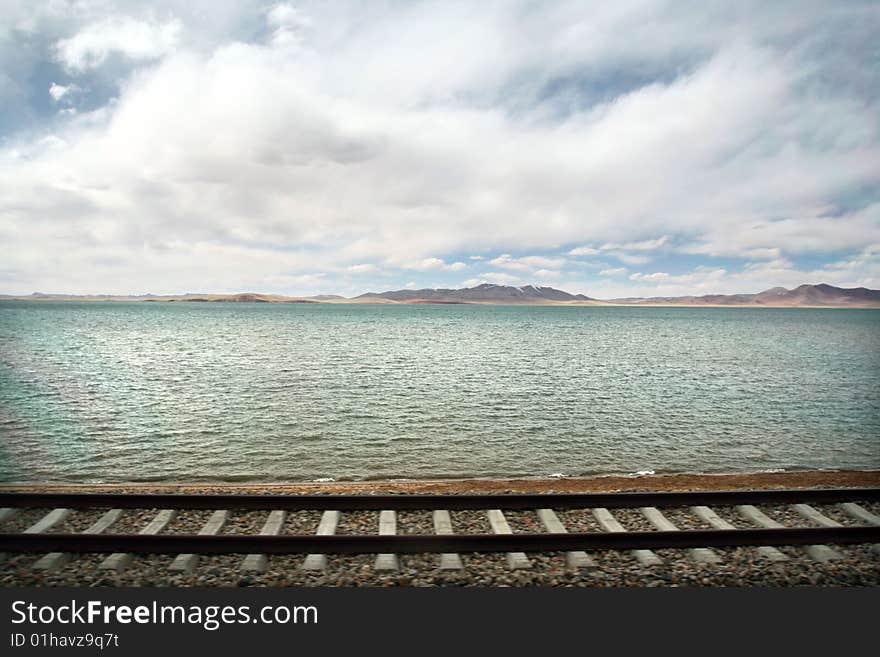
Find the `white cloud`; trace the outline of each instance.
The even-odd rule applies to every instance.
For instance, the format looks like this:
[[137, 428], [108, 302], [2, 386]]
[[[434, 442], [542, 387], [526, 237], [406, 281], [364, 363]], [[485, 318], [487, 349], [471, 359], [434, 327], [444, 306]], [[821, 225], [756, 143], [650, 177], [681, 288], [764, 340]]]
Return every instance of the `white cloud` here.
[[569, 251], [570, 255], [580, 256], [601, 254], [614, 257], [626, 264], [633, 265], [647, 264], [652, 258], [642, 253], [630, 253], [630, 251], [643, 252], [656, 250], [667, 244], [670, 239], [665, 235], [658, 238], [639, 241], [620, 243], [608, 242], [597, 248], [586, 246], [578, 247]]
[[622, 275], [628, 272], [627, 268], [610, 268], [599, 271], [599, 276], [613, 276]]
[[53, 101], [57, 103], [70, 94], [80, 90], [75, 84], [66, 85], [62, 85], [52, 82], [49, 89], [49, 93]]
[[504, 267], [510, 269], [514, 269], [522, 271], [528, 271], [530, 268], [523, 263], [520, 263], [509, 254], [503, 254], [489, 261], [491, 265]]
[[68, 141], [53, 134], [50, 134], [39, 140], [38, 145], [51, 150], [61, 150], [68, 146]]
[[271, 27], [278, 28], [295, 28], [311, 26], [312, 22], [305, 14], [290, 4], [282, 3], [274, 5], [267, 13], [266, 20]]
[[289, 4], [276, 4], [266, 14], [266, 23], [273, 31], [271, 40], [274, 46], [285, 47], [297, 46], [302, 43], [305, 34], [312, 26], [312, 21], [304, 12]]
[[671, 276], [665, 272], [656, 272], [648, 274], [644, 274], [637, 272], [630, 275], [628, 279], [635, 281], [667, 281]]
[[565, 258], [555, 257], [532, 256], [514, 257], [509, 254], [503, 254], [493, 259], [489, 260], [489, 264], [499, 267], [519, 271], [533, 271], [537, 268], [556, 268], [564, 266], [566, 262]]
[[406, 263], [401, 266], [406, 269], [410, 269], [420, 271], [433, 271], [437, 270], [444, 271], [460, 271], [466, 269], [467, 265], [461, 262], [446, 263], [443, 259], [433, 257], [427, 258], [420, 261]]
[[113, 16], [87, 25], [73, 36], [57, 42], [55, 47], [58, 60], [71, 71], [82, 71], [100, 66], [114, 52], [135, 60], [146, 60], [158, 58], [173, 50], [177, 44], [182, 27], [181, 20], [171, 19], [162, 23], [140, 21], [127, 16]]
[[612, 256], [624, 263], [630, 265], [638, 265], [645, 264], [651, 261], [650, 257], [642, 255], [637, 255], [620, 252], [608, 252], [607, 255]]
[[577, 247], [569, 251], [568, 254], [575, 256], [595, 255], [600, 253], [599, 250], [592, 247], [586, 246]]
[[502, 285], [512, 285], [522, 283], [522, 279], [520, 277], [502, 272], [487, 272], [468, 279], [464, 282], [464, 286], [471, 287], [486, 283], [490, 283]]
[[616, 250], [631, 251], [629, 250], [644, 251], [655, 250], [667, 244], [669, 240], [667, 236], [659, 237], [661, 238], [625, 243], [607, 243], [600, 247], [603, 250]]
[[371, 273], [378, 271], [379, 269], [376, 265], [368, 263], [364, 263], [362, 264], [358, 264], [347, 267], [347, 271], [358, 274]]
[[[10, 138], [0, 146], [0, 239], [5, 246], [2, 291], [136, 289], [155, 281], [172, 287], [258, 288], [281, 281], [315, 281], [322, 271], [346, 277], [348, 263], [380, 262], [385, 270], [455, 272], [491, 252], [493, 276], [529, 277], [585, 265], [607, 270], [644, 267], [661, 250], [666, 257], [681, 251], [709, 263], [715, 257], [797, 262], [804, 255], [835, 258], [837, 269], [754, 266], [713, 278], [706, 272], [666, 279], [665, 286], [758, 285], [818, 272], [844, 282], [873, 279], [873, 257], [860, 255], [865, 244], [880, 243], [878, 99], [875, 71], [865, 66], [858, 35], [871, 34], [877, 13], [857, 5], [839, 7], [832, 22], [817, 8], [709, 5], [698, 13], [663, 3], [617, 3], [592, 9], [588, 17], [577, 3], [406, 4], [382, 11], [367, 4], [215, 5], [202, 22], [182, 3], [173, 14], [128, 16], [109, 1], [80, 15], [61, 2], [31, 18], [26, 2], [12, 22], [32, 37], [63, 18], [68, 29], [49, 38], [61, 63], [84, 77], [117, 74], [115, 65], [93, 71], [115, 53], [128, 68], [112, 81], [118, 100]], [[659, 280], [602, 280], [596, 285], [658, 286]], [[600, 264], [567, 260], [567, 256], [603, 256]], [[52, 255], [61, 253], [53, 279]]]
[[749, 222], [736, 222], [732, 220], [721, 220], [707, 226], [702, 236], [682, 249], [686, 252], [714, 256], [734, 256], [758, 259], [777, 258], [783, 251], [789, 253], [830, 253], [860, 249], [867, 243], [880, 241], [880, 200], [854, 212], [835, 215], [826, 213], [827, 208], [807, 208], [793, 217], [759, 219]]

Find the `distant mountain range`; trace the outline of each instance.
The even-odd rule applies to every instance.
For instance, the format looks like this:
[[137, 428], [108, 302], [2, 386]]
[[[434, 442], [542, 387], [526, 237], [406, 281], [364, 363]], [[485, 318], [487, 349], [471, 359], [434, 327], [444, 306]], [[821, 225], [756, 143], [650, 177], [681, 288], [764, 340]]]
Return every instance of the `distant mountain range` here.
[[379, 300], [402, 303], [516, 303], [538, 305], [548, 304], [595, 305], [605, 304], [622, 305], [712, 305], [735, 306], [817, 306], [840, 307], [880, 307], [880, 290], [872, 290], [865, 288], [840, 288], [825, 284], [813, 285], [803, 285], [791, 290], [781, 287], [776, 287], [757, 294], [709, 295], [672, 297], [622, 298], [606, 300], [599, 300], [580, 294], [576, 295], [549, 287], [541, 287], [530, 285], [519, 287], [485, 284], [476, 287], [460, 289], [441, 289], [399, 290], [361, 295], [352, 300], [361, 302]]
[[409, 303], [540, 303], [561, 302], [596, 301], [581, 294], [575, 295], [549, 287], [541, 287], [530, 285], [520, 287], [497, 285], [485, 283], [472, 288], [454, 289], [439, 289], [401, 290], [378, 293], [367, 293], [354, 298], [358, 300], [367, 300], [379, 298], [394, 301]]
[[655, 305], [700, 306], [841, 307], [880, 308], [880, 291], [864, 288], [840, 288], [826, 284], [804, 285], [791, 289], [777, 287], [755, 294], [712, 295], [669, 297], [646, 297], [599, 300], [580, 294], [573, 294], [550, 287], [529, 285], [516, 287], [484, 283], [475, 287], [458, 289], [408, 289], [365, 294], [352, 298], [345, 298], [338, 295], [320, 295], [309, 297], [289, 297], [281, 295], [250, 293], [228, 294], [195, 294], [156, 296], [151, 294], [136, 296], [43, 294], [37, 293], [22, 297], [0, 295], [0, 299], [60, 301], [220, 302], [309, 303], [391, 303], [420, 304], [511, 304], [534, 305]]
[[761, 306], [819, 306], [842, 307], [880, 307], [880, 290], [873, 290], [862, 287], [856, 288], [840, 288], [826, 284], [810, 285], [805, 284], [790, 290], [783, 287], [775, 287], [756, 294], [710, 295], [694, 296], [611, 299], [608, 303], [623, 304], [647, 304]]

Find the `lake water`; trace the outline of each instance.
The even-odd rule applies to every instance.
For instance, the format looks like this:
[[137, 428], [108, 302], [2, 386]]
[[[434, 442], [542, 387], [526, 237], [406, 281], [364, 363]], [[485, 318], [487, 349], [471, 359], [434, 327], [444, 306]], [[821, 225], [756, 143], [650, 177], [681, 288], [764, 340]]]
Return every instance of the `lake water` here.
[[0, 481], [298, 481], [322, 478], [349, 479], [585, 475], [639, 472], [736, 472], [775, 469], [871, 469], [880, 467], [880, 314], [879, 310], [568, 307], [184, 303], [0, 302]]

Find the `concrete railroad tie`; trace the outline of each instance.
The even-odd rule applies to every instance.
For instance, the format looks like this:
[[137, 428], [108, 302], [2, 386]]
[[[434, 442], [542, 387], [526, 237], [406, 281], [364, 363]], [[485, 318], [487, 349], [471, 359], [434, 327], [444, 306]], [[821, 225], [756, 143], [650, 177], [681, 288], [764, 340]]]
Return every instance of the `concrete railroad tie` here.
[[[264, 536], [270, 536], [279, 535], [283, 528], [286, 516], [286, 512], [282, 510], [276, 510], [270, 512], [259, 535]], [[241, 570], [245, 572], [255, 572], [262, 573], [266, 571], [268, 564], [268, 557], [264, 554], [249, 554], [243, 560], [241, 566]]]
[[[807, 504], [795, 504], [794, 507], [802, 516], [820, 526], [831, 528], [840, 527], [844, 525], [826, 516], [813, 507]], [[854, 517], [863, 521], [871, 525], [880, 525], [880, 519], [856, 504], [851, 505], [856, 508], [854, 513], [847, 512]], [[880, 544], [872, 544], [871, 549], [876, 553], [880, 554]], [[863, 513], [859, 517], [859, 510]], [[848, 509], [844, 508], [845, 512]]]
[[[224, 510], [214, 512], [208, 521], [198, 533], [198, 535], [207, 536], [217, 535], [221, 532], [228, 518], [229, 512]], [[170, 571], [189, 573], [193, 572], [197, 566], [199, 559], [199, 555], [195, 554], [179, 554], [169, 567]]]
[[[70, 553], [54, 552], [45, 555], [34, 563], [33, 568], [37, 570], [44, 570], [51, 571], [59, 568], [68, 562], [72, 558]], [[108, 511], [99, 519], [81, 533], [85, 534], [103, 534], [123, 513], [123, 509], [113, 509]]]
[[[433, 513], [433, 521], [435, 534], [440, 535], [453, 535], [454, 533], [449, 512], [445, 510], [435, 510]], [[460, 570], [464, 568], [460, 556], [456, 553], [441, 553], [439, 560], [439, 568], [442, 570]]]
[[[176, 510], [169, 509], [159, 511], [155, 518], [138, 533], [141, 535], [155, 535], [161, 533], [176, 516]], [[113, 553], [104, 560], [98, 567], [101, 569], [113, 570], [120, 574], [123, 571], [131, 564], [134, 556], [130, 553]]]
[[[487, 516], [494, 534], [500, 534], [511, 535], [513, 532], [500, 509], [487, 510]], [[531, 568], [531, 563], [525, 553], [521, 552], [508, 552], [507, 559], [508, 568], [512, 570], [525, 569]]]
[[[765, 528], [784, 528], [785, 526], [770, 518], [753, 505], [740, 505], [736, 507], [742, 516], [755, 524]], [[809, 545], [804, 548], [808, 555], [816, 561], [825, 562], [836, 559], [841, 559], [842, 555], [826, 545]]]
[[[67, 519], [71, 512], [71, 509], [56, 508], [44, 516], [38, 521], [25, 530], [23, 533], [28, 534], [41, 534], [47, 532], [54, 527]], [[4, 514], [3, 521], [8, 520], [17, 515], [17, 510], [13, 509], [10, 510], [2, 509], [9, 512]], [[7, 553], [0, 553], [0, 560], [5, 560], [7, 557]]]
[[[716, 529], [729, 530], [735, 530], [736, 527], [717, 515], [712, 509], [707, 506], [694, 506], [690, 508], [698, 517]], [[788, 560], [788, 556], [781, 552], [777, 548], [770, 546], [761, 546], [754, 549], [764, 558], [770, 561], [779, 562]]]
[[[340, 518], [340, 511], [336, 510], [328, 510], [323, 512], [316, 535], [320, 536], [327, 535], [334, 535]], [[324, 570], [327, 566], [327, 556], [323, 554], [308, 554], [301, 567], [304, 570]]]
[[[547, 532], [558, 534], [567, 533], [566, 529], [558, 517], [552, 509], [538, 509], [537, 514]], [[567, 567], [576, 570], [581, 568], [596, 567], [595, 561], [583, 551], [569, 551], [565, 553]]]
[[871, 513], [856, 503], [842, 503], [840, 506], [844, 511], [852, 517], [870, 525], [876, 526], [880, 526], [880, 517]]
[[[379, 525], [379, 536], [392, 536], [396, 535], [396, 512], [392, 510], [384, 510], [380, 512]], [[399, 565], [397, 555], [390, 553], [382, 553], [377, 556], [374, 565], [375, 571], [395, 571], [399, 569]]]
[[[643, 514], [655, 528], [661, 531], [681, 531], [670, 521], [655, 507], [643, 507], [641, 510]], [[721, 560], [717, 553], [708, 548], [690, 548], [688, 551], [695, 563], [708, 564], [719, 563]]]
[[[623, 527], [606, 508], [593, 508], [593, 515], [599, 523], [604, 531], [614, 533], [622, 533], [626, 531]], [[650, 550], [644, 549], [631, 550], [631, 554], [644, 566], [656, 566], [662, 564], [660, 557]]]
[[[880, 526], [880, 517], [871, 513], [856, 503], [844, 503], [840, 505], [843, 510], [852, 517], [867, 524], [875, 526]], [[875, 553], [880, 554], [880, 544], [872, 544], [872, 549]]]
[[25, 534], [40, 534], [45, 533], [68, 518], [71, 512], [71, 509], [57, 508], [47, 514], [37, 522], [24, 531]]

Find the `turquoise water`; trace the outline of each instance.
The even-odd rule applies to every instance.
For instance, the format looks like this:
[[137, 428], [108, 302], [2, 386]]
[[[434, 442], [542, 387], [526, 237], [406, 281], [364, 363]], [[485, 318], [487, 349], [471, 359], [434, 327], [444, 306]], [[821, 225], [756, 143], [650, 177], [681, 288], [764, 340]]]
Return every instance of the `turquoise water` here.
[[726, 472], [814, 468], [880, 468], [880, 310], [267, 304], [0, 302], [0, 481], [281, 481], [333, 479], [582, 475], [639, 472]]

